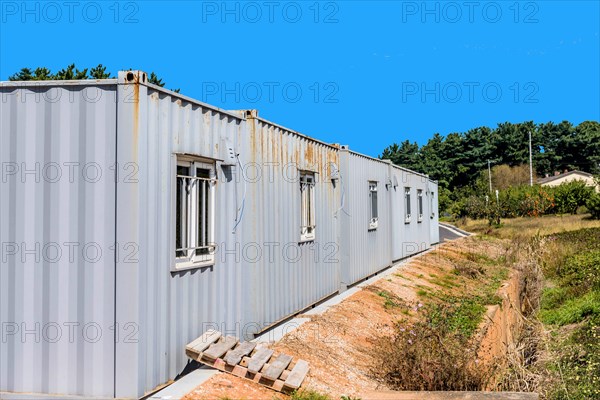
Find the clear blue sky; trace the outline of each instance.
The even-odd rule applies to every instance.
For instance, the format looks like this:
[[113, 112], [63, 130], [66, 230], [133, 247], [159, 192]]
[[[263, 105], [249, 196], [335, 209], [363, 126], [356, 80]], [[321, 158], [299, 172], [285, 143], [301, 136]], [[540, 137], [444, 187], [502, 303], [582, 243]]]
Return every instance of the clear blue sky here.
[[1, 1], [0, 74], [2, 81], [22, 67], [48, 66], [54, 71], [74, 61], [79, 67], [106, 64], [111, 72], [131, 68], [157, 72], [171, 88], [181, 88], [182, 93], [227, 109], [257, 108], [263, 117], [325, 141], [347, 144], [354, 150], [376, 156], [389, 144], [407, 139], [423, 143], [435, 132], [445, 134], [483, 125], [494, 126], [499, 122], [533, 120], [537, 122], [569, 120], [576, 124], [584, 120], [599, 120], [600, 108], [600, 9], [598, 1], [471, 1], [444, 2], [400, 1], [366, 2], [360, 1], [270, 1], [248, 2], [201, 1], [197, 2], [127, 1], [119, 2], [39, 2]]

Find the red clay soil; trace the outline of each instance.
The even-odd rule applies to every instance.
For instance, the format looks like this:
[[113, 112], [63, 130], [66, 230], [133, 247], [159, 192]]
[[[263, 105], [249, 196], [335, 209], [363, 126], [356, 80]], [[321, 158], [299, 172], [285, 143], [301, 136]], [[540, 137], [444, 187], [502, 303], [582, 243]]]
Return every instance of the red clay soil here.
[[[476, 257], [469, 257], [470, 253], [485, 254], [492, 260], [505, 254], [506, 250], [502, 242], [484, 241], [476, 237], [469, 237], [447, 243], [402, 265], [398, 269], [329, 309], [320, 315], [299, 316], [312, 319], [270, 346], [277, 352], [281, 352], [309, 361], [310, 371], [302, 387], [338, 398], [342, 395], [359, 397], [363, 394], [386, 388], [372, 377], [369, 371], [374, 362], [372, 353], [373, 339], [393, 332], [394, 323], [401, 319], [418, 317], [421, 304], [417, 292], [426, 288], [441, 289], [433, 282], [437, 276], [449, 276], [458, 264], [475, 263]], [[229, 374], [222, 373], [211, 378], [186, 396], [185, 400], [229, 398], [258, 399], [288, 398], [282, 394]], [[457, 278], [458, 287], [449, 290], [465, 291], [477, 284], [477, 280]]]

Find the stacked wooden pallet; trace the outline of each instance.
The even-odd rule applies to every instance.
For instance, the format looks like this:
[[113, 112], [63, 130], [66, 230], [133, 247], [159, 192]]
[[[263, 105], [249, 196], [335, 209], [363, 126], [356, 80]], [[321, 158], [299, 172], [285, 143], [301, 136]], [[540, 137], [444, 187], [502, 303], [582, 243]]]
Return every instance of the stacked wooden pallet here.
[[306, 361], [297, 359], [285, 354], [277, 354], [272, 350], [265, 347], [259, 347], [253, 342], [239, 342], [234, 336], [223, 336], [219, 331], [209, 330], [186, 346], [186, 355], [196, 361], [242, 378], [248, 379], [274, 390], [286, 393], [299, 389], [307, 374], [310, 367]]

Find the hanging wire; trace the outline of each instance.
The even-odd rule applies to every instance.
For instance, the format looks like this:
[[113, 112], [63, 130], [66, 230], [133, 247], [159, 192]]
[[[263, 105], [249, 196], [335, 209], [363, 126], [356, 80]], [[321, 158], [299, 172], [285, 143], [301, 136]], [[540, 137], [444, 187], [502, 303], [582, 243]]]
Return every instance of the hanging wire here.
[[232, 233], [234, 234], [236, 233], [236, 229], [240, 223], [243, 217], [245, 207], [245, 203], [247, 190], [247, 182], [241, 162], [239, 158], [239, 154], [236, 154], [236, 158], [240, 169], [240, 173], [244, 182], [244, 189], [243, 196], [241, 204], [236, 213], [236, 222], [233, 228]]
[[347, 216], [351, 216], [350, 215], [344, 208], [345, 204], [345, 190], [343, 177], [341, 172], [338, 172], [338, 173], [340, 180], [340, 188], [342, 193], [341, 196], [341, 204], [334, 214], [335, 218], [339, 215], [339, 211], [343, 211]]

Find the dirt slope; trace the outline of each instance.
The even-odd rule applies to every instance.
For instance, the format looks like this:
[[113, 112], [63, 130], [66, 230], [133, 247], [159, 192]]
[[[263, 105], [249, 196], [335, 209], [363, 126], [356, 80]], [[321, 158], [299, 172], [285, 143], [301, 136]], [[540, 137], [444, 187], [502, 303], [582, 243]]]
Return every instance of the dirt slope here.
[[[451, 275], [457, 265], [476, 264], [477, 257], [483, 254], [490, 260], [498, 259], [506, 253], [504, 242], [482, 240], [476, 237], [470, 237], [443, 244], [432, 251], [417, 257], [402, 265], [391, 273], [319, 315], [308, 316], [311, 320], [270, 346], [276, 350], [307, 360], [311, 369], [303, 387], [326, 393], [337, 399], [342, 395], [359, 396], [365, 393], [386, 388], [373, 379], [368, 370], [374, 361], [371, 352], [373, 339], [379, 336], [391, 334], [395, 321], [404, 318], [417, 318], [422, 305], [420, 299], [424, 290], [440, 290], [465, 292], [476, 288], [477, 280], [458, 278], [451, 287], [440, 288], [445, 283], [437, 278]], [[187, 396], [186, 400], [196, 399], [231, 398], [262, 399], [284, 398], [284, 396], [271, 390], [228, 374], [219, 374], [197, 388]]]

